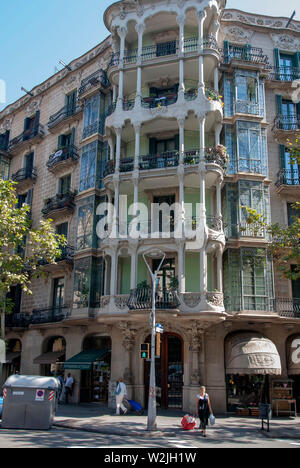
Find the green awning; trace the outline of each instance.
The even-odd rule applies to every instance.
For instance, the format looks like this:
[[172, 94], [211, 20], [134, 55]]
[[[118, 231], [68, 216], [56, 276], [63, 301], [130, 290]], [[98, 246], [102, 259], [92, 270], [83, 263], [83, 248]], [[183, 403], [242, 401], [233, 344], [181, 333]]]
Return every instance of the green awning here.
[[91, 370], [92, 364], [111, 352], [111, 349], [104, 349], [100, 350], [86, 350], [74, 356], [63, 364], [65, 369], [82, 370]]

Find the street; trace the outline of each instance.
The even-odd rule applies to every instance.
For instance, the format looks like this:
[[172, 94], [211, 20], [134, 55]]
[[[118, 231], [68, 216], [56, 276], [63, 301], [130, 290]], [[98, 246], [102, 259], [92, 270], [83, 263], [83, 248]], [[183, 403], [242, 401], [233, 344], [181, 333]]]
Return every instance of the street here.
[[53, 427], [51, 431], [38, 431], [10, 430], [0, 429], [0, 448], [128, 448], [132, 449], [141, 448], [167, 448], [171, 449], [216, 448], [300, 448], [300, 441], [290, 439], [284, 440], [268, 438], [258, 432], [257, 434], [247, 435], [243, 433], [239, 435], [235, 434], [234, 438], [227, 437], [214, 439], [213, 434], [208, 432], [208, 436], [205, 440], [198, 433], [188, 434], [183, 434], [177, 437], [143, 438], [136, 439], [136, 437], [129, 436], [105, 435], [97, 434], [90, 432], [66, 429]]

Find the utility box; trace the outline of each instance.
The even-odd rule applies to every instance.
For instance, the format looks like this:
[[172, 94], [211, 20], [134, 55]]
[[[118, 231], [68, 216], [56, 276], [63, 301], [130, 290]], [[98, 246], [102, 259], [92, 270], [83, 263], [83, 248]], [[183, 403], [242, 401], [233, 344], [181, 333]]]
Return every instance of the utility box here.
[[2, 428], [9, 429], [27, 429], [46, 430], [51, 429], [53, 423], [57, 405], [57, 397], [59, 384], [57, 379], [53, 377], [29, 376], [13, 375], [8, 378], [3, 387], [3, 400], [2, 423]]

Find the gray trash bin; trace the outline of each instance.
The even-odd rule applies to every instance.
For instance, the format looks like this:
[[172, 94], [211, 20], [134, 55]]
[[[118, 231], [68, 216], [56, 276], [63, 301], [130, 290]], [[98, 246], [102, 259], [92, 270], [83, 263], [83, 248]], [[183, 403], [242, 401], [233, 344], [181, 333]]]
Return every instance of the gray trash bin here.
[[52, 427], [57, 404], [57, 396], [59, 384], [56, 378], [52, 377], [31, 376], [13, 375], [8, 378], [3, 387], [3, 398], [2, 428], [11, 429], [28, 429], [47, 430]]

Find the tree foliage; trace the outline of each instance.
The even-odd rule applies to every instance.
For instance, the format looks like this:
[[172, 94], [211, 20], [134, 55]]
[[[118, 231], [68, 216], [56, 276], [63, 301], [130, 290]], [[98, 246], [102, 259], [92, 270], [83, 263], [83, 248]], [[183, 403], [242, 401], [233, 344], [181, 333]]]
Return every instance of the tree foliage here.
[[18, 205], [18, 200], [15, 190], [15, 182], [0, 180], [0, 307], [3, 308], [4, 301], [7, 309], [11, 301], [5, 298], [12, 286], [20, 285], [25, 293], [31, 294], [30, 284], [33, 278], [38, 276], [44, 274], [42, 265], [46, 263], [54, 264], [61, 254], [61, 249], [66, 243], [64, 236], [57, 235], [51, 223], [51, 220], [41, 220], [39, 227], [33, 227], [30, 217], [30, 207], [26, 204], [20, 207]]

